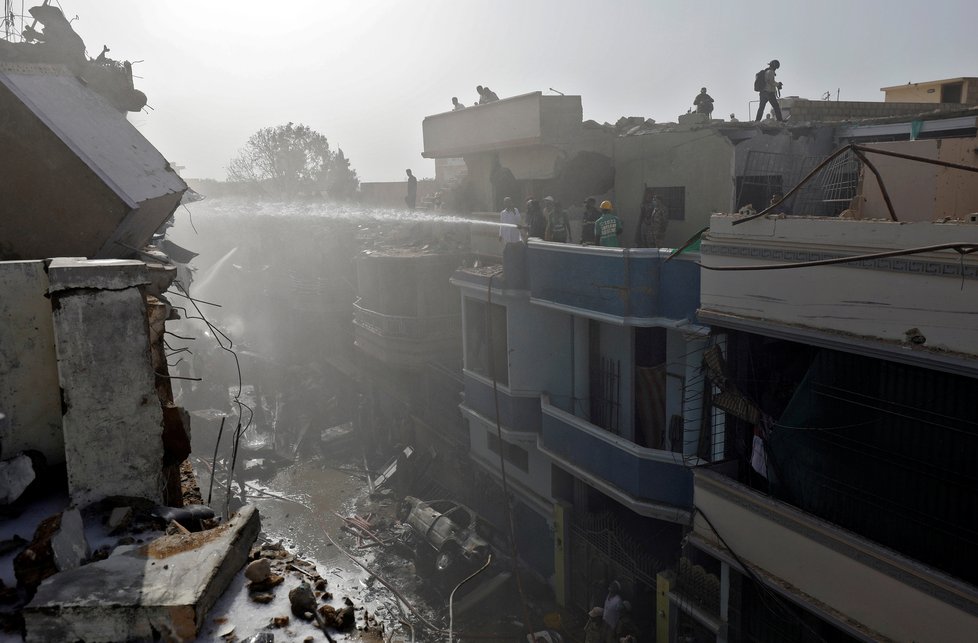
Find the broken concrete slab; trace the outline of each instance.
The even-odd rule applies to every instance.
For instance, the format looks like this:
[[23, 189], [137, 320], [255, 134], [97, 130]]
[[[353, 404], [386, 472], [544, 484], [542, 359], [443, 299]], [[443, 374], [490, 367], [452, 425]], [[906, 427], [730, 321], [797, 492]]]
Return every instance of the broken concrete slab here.
[[[82, 520], [78, 511], [67, 510], [44, 519], [38, 525], [30, 544], [14, 558], [14, 573], [18, 585], [26, 590], [28, 595], [32, 595], [42, 581], [70, 567], [72, 558], [72, 543], [76, 543]], [[57, 550], [54, 542], [59, 539]]]
[[53, 552], [55, 565], [59, 571], [66, 571], [78, 568], [90, 556], [90, 550], [85, 534], [84, 526], [80, 511], [76, 509], [71, 509], [62, 513], [59, 530], [51, 537], [51, 547]]
[[32, 460], [27, 454], [21, 453], [9, 459], [0, 461], [0, 505], [10, 504], [17, 500], [37, 477]]
[[43, 261], [0, 262], [0, 318], [4, 320], [0, 327], [0, 411], [7, 419], [0, 419], [0, 450], [5, 457], [30, 449], [35, 449], [43, 453], [50, 464], [64, 463], [64, 442], [61, 424], [61, 405], [51, 312], [51, 303], [47, 292], [49, 284]]
[[133, 507], [123, 506], [113, 508], [107, 520], [107, 527], [110, 534], [119, 532], [126, 528], [132, 522], [133, 516]]
[[211, 530], [181, 535], [163, 536], [145, 545], [71, 571], [59, 573], [42, 583], [33, 600], [24, 610], [28, 641], [79, 640], [117, 641], [152, 638], [155, 634], [185, 640], [194, 640], [209, 610], [247, 559], [250, 548], [261, 528], [258, 510], [249, 504], [226, 523]]

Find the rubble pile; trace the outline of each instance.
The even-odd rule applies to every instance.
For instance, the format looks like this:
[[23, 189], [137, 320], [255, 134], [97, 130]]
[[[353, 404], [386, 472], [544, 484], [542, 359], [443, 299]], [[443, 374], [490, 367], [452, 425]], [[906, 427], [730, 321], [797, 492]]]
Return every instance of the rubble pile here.
[[[246, 608], [235, 599], [236, 607], [229, 604], [225, 612], [213, 619], [213, 633], [227, 641], [237, 641], [237, 631], [248, 631], [251, 622], [257, 621], [266, 623], [258, 632], [242, 640], [256, 643], [276, 640], [276, 631], [281, 630], [279, 637], [289, 640], [321, 640], [322, 635], [333, 642], [332, 633], [359, 630], [361, 638], [383, 640], [385, 627], [363, 606], [357, 606], [350, 597], [335, 598], [326, 579], [320, 574], [315, 565], [299, 555], [290, 551], [280, 542], [261, 542], [252, 547], [243, 574], [244, 581], [239, 591], [247, 595], [250, 606]], [[234, 621], [238, 618], [242, 619], [240, 625]]]

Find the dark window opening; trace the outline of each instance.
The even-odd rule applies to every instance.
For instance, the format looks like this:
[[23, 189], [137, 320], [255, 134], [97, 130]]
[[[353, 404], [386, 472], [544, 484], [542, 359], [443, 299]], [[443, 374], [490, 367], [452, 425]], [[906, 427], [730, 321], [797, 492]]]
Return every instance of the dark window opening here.
[[641, 446], [659, 449], [665, 448], [667, 433], [666, 416], [666, 381], [667, 377], [666, 350], [666, 330], [662, 328], [635, 328], [635, 358], [636, 362], [635, 385], [635, 442]]
[[758, 212], [766, 208], [769, 204], [773, 195], [778, 194], [783, 194], [783, 177], [779, 175], [766, 175], [742, 176], [736, 177], [737, 201], [736, 210], [745, 206], [750, 205]]
[[[528, 472], [528, 453], [525, 449], [504, 440], [504, 452], [503, 457], [505, 461], [509, 462], [524, 472]], [[487, 448], [495, 454], [499, 455], [499, 438], [493, 433], [487, 430]]]
[[[487, 319], [486, 303], [472, 299], [465, 299], [466, 338], [465, 342], [466, 366], [469, 370], [491, 379], [495, 378], [498, 383], [508, 385], [508, 355], [506, 307], [492, 303], [491, 322]], [[493, 356], [492, 362], [489, 361], [490, 343]]]
[[941, 103], [962, 103], [963, 83], [952, 83], [941, 85]]

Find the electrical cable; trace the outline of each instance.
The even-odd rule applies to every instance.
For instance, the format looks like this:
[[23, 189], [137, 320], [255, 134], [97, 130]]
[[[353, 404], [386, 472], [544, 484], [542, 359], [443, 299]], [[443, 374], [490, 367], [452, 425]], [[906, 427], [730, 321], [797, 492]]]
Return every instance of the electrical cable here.
[[[193, 298], [179, 280], [174, 280], [174, 285], [182, 291], [184, 297], [189, 300], [201, 319], [212, 332], [215, 340], [220, 348], [230, 354], [234, 360], [237, 376], [237, 390], [233, 397], [233, 401], [238, 407], [238, 420], [234, 432], [230, 472], [228, 477], [225, 501], [225, 519], [230, 515], [230, 501], [231, 497], [230, 488], [232, 483], [241, 437], [250, 427], [254, 418], [254, 410], [240, 399], [243, 389], [243, 382], [239, 358], [233, 349], [233, 343], [227, 335], [218, 329], [206, 318], [198, 305], [198, 302], [220, 307], [221, 306]], [[242, 419], [246, 408], [250, 413], [247, 421], [242, 428]], [[222, 337], [228, 341], [228, 347], [221, 341]]]
[[494, 272], [489, 275], [487, 290], [487, 302], [485, 320], [486, 320], [487, 358], [489, 374], [492, 384], [495, 413], [495, 420], [499, 450], [500, 471], [502, 482], [503, 500], [508, 520], [515, 578], [524, 616], [524, 623], [527, 629], [527, 634], [531, 636], [534, 630], [531, 623], [519, 567], [519, 552], [516, 537], [515, 524], [510, 503], [508, 485], [504, 455], [504, 443], [501, 430], [498, 389], [495, 367], [495, 355], [493, 347], [492, 320], [492, 291], [493, 279], [498, 273]]
[[772, 597], [782, 611], [791, 615], [820, 641], [827, 643], [827, 641], [807, 623], [789, 606], [784, 603], [782, 598], [769, 588], [767, 584], [757, 576], [753, 570], [729, 545], [702, 509], [694, 505], [694, 512], [699, 513], [703, 518], [728, 552], [732, 555], [738, 564], [754, 582], [762, 592], [758, 595], [769, 611], [776, 614], [768, 605], [763, 597], [765, 593]]
[[978, 251], [978, 244], [961, 242], [948, 243], [898, 250], [841, 257], [803, 262], [796, 262], [776, 264], [758, 264], [739, 266], [710, 266], [700, 263], [696, 263], [702, 268], [714, 271], [745, 271], [791, 269], [850, 263], [884, 258], [905, 256], [950, 249], [959, 252], [962, 256]]

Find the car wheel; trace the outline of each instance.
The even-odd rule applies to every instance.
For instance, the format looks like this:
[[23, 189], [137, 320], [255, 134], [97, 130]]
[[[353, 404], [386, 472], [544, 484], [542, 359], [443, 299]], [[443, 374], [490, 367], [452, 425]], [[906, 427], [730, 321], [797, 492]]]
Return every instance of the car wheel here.
[[435, 558], [435, 568], [440, 572], [444, 572], [454, 567], [461, 555], [461, 550], [457, 544], [449, 542], [444, 545], [442, 549]]

